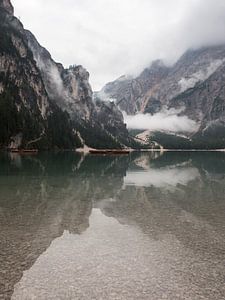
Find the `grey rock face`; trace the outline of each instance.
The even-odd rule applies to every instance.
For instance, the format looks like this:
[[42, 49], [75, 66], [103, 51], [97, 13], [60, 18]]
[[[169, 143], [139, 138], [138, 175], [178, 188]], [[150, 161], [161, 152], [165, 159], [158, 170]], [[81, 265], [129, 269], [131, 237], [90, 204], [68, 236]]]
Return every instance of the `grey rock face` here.
[[157, 98], [164, 104], [168, 104], [169, 101], [178, 95], [194, 87], [200, 83], [206, 80], [224, 63], [225, 53], [225, 46], [218, 46], [216, 47], [212, 47], [195, 50], [188, 50], [178, 61], [170, 70], [166, 79], [162, 83], [157, 92]]
[[186, 77], [178, 82], [184, 84], [184, 88], [180, 92], [170, 99], [167, 100], [167, 104], [169, 108], [183, 108], [182, 114], [199, 122], [200, 126], [199, 130], [192, 136], [193, 140], [200, 142], [202, 148], [225, 148], [225, 86], [224, 82], [225, 78], [225, 46], [223, 46], [211, 47], [193, 51], [188, 51], [180, 60], [176, 65], [176, 71], [179, 67], [179, 65], [186, 65], [186, 69], [189, 73], [192, 72], [192, 75], [186, 75]]
[[48, 51], [40, 45], [32, 33], [26, 30], [26, 34], [28, 41], [29, 46], [33, 54], [38, 67], [40, 69], [45, 86], [50, 99], [54, 100], [62, 109], [67, 111], [72, 117], [78, 117], [82, 119], [89, 119], [92, 111], [94, 107], [92, 100], [92, 91], [91, 87], [89, 83], [89, 73], [81, 66], [72, 66], [66, 69], [60, 64], [55, 62]]
[[[38, 69], [27, 44], [27, 41], [23, 31], [23, 25], [13, 15], [13, 10], [10, 1], [1, 1], [0, 10], [0, 35], [1, 39], [0, 52], [0, 77], [1, 129], [2, 127], [0, 146], [7, 146], [15, 142], [14, 136], [21, 136], [21, 144], [25, 145], [29, 140], [36, 139], [46, 132], [46, 125], [48, 117], [51, 113], [50, 103]], [[29, 128], [30, 125], [33, 129]]]
[[[137, 112], [148, 112], [149, 108], [153, 105], [153, 112], [159, 109], [160, 105], [169, 105], [170, 100], [190, 89], [205, 81], [225, 63], [225, 46], [218, 46], [214, 47], [210, 47], [197, 50], [188, 50], [178, 61], [173, 67], [165, 67], [161, 61], [154, 61], [151, 66], [147, 68], [136, 78], [126, 78], [125, 76], [118, 79], [111, 83], [106, 84], [106, 85], [99, 94], [112, 99], [115, 99], [118, 106], [129, 114], [134, 114]], [[123, 104], [127, 102], [127, 106]]]
[[145, 69], [137, 78], [134, 78], [123, 76], [113, 82], [107, 84], [101, 91], [97, 93], [97, 96], [101, 98], [109, 98], [114, 100], [121, 110], [125, 111], [128, 114], [134, 114], [140, 111], [145, 111], [147, 105], [150, 110], [150, 103], [155, 101], [154, 96], [154, 92], [157, 88], [160, 83], [167, 75], [169, 69], [160, 61], [154, 61], [150, 67]]
[[225, 129], [220, 129], [224, 127], [225, 121], [224, 109], [225, 105], [225, 86], [224, 82], [225, 60], [225, 45], [206, 47], [195, 50], [188, 50], [172, 67], [166, 67], [159, 61], [153, 63], [151, 67], [144, 70], [137, 78], [124, 80], [119, 79], [106, 85], [98, 95], [114, 99], [118, 106], [128, 114], [136, 114], [137, 112], [154, 114], [165, 108], [175, 108], [181, 110], [180, 115], [185, 115], [200, 124], [198, 135], [204, 136], [207, 132], [211, 132], [211, 126], [215, 134], [215, 128], [219, 126], [219, 130], [224, 141], [225, 147]]
[[10, 1], [11, 0], [0, 0], [0, 8], [5, 9], [9, 14], [13, 15], [14, 11], [14, 9]]

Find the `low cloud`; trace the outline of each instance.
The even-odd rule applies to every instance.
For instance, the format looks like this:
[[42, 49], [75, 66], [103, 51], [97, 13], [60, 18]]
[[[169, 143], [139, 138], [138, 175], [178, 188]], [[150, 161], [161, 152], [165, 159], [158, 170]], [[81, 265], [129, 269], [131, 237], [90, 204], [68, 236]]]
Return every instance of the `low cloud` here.
[[180, 110], [169, 109], [171, 110], [164, 110], [160, 112], [153, 115], [149, 114], [137, 114], [133, 116], [123, 113], [125, 122], [129, 129], [135, 129], [155, 131], [167, 131], [176, 133], [181, 132], [185, 132], [190, 133], [196, 131], [198, 128], [198, 124], [194, 121], [190, 119], [186, 116], [179, 116]]
[[136, 74], [150, 64], [152, 60], [160, 58], [171, 64], [186, 50], [191, 47], [196, 48], [206, 45], [212, 45], [225, 42], [225, 0], [110, 0], [47, 0], [32, 0], [26, 1], [12, 0], [16, 15], [20, 17], [26, 28], [30, 29], [42, 44], [47, 47], [55, 59], [67, 66], [71, 64], [83, 64], [91, 74], [91, 80], [94, 90], [99, 90], [105, 83], [113, 80], [123, 74]]

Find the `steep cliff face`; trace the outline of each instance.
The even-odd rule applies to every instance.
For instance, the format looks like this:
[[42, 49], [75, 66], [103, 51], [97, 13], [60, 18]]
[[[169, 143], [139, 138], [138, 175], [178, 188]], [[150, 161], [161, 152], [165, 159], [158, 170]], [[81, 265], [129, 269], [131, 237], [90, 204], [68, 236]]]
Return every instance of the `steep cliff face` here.
[[29, 46], [23, 26], [18, 19], [13, 16], [13, 9], [10, 2], [1, 0], [0, 3], [0, 124], [1, 128], [0, 139], [0, 147], [8, 147], [13, 148], [24, 147], [31, 148], [35, 147], [47, 149], [52, 147], [65, 148], [75, 147], [80, 145], [80, 141], [73, 132], [72, 126], [67, 114], [60, 110], [49, 98], [42, 79], [40, 71], [37, 66]]
[[129, 146], [134, 146], [134, 142], [129, 136], [128, 132], [124, 123], [123, 116], [115, 105], [114, 106], [109, 103], [105, 103], [99, 100], [97, 101], [93, 101], [93, 93], [89, 81], [89, 74], [81, 65], [74, 65], [66, 69], [60, 64], [55, 62], [48, 51], [40, 45], [32, 33], [26, 30], [26, 36], [28, 40], [28, 44], [33, 54], [38, 67], [41, 72], [44, 84], [50, 99], [56, 102], [58, 106], [69, 114], [75, 130], [80, 136], [82, 143], [92, 147], [101, 148], [105, 148]]
[[58, 106], [65, 110], [70, 114], [72, 118], [79, 118], [85, 120], [89, 120], [92, 113], [94, 109], [94, 105], [92, 101], [92, 91], [91, 87], [89, 83], [89, 73], [81, 66], [72, 66], [66, 69], [60, 64], [55, 62], [48, 51], [40, 45], [32, 33], [26, 30], [26, 35], [28, 42], [29, 47], [34, 55], [34, 58], [41, 73], [46, 90], [50, 99], [54, 100]]
[[85, 144], [91, 147], [104, 148], [131, 146], [133, 141], [129, 136], [122, 115], [115, 106], [106, 105], [99, 100], [97, 105], [92, 98], [92, 91], [89, 81], [89, 74], [81, 65], [73, 65], [67, 69], [61, 64], [54, 61], [48, 51], [40, 45], [32, 33], [24, 29], [21, 23], [13, 14], [13, 8], [9, 0], [0, 0], [0, 112], [1, 116], [0, 123], [2, 130], [0, 136], [0, 147], [9, 147], [13, 148], [24, 147], [33, 147], [49, 149], [54, 147], [61, 148], [76, 148]]
[[[225, 147], [225, 117], [224, 113], [225, 101], [225, 83], [224, 79], [225, 63], [225, 45], [219, 46], [207, 47], [196, 50], [188, 50], [172, 67], [168, 68], [161, 63], [157, 62], [142, 72], [137, 78], [124, 81], [117, 80], [112, 83], [107, 84], [99, 94], [105, 98], [114, 99], [118, 106], [128, 114], [145, 113], [149, 113], [153, 115], [163, 109], [168, 109], [175, 108], [181, 110], [180, 115], [184, 115], [195, 121], [199, 124], [199, 130], [191, 136], [195, 141], [195, 147], [212, 147]], [[139, 89], [133, 89], [134, 82], [139, 84]]]

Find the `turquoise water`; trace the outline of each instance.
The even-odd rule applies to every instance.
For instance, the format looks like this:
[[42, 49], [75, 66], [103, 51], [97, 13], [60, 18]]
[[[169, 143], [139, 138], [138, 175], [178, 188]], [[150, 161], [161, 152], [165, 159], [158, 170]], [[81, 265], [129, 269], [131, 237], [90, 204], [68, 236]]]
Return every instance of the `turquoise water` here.
[[0, 154], [0, 299], [163, 299], [225, 299], [225, 154], [218, 152], [169, 152], [164, 154], [156, 153], [134, 153], [129, 156], [85, 156], [73, 153], [49, 154], [43, 153], [36, 156], [20, 156], [16, 154]]

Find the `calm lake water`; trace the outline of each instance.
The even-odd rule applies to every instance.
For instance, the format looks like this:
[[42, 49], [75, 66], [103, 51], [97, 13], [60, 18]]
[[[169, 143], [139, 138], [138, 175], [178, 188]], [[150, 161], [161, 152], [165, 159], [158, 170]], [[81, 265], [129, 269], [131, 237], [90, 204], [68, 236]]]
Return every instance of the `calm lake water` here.
[[51, 299], [136, 299], [192, 299], [225, 299], [225, 153], [216, 152], [170, 152], [165, 154], [155, 153], [133, 154], [129, 156], [83, 156], [75, 153], [53, 154], [40, 154], [36, 156], [25, 156], [1, 154], [0, 159], [0, 299]]

